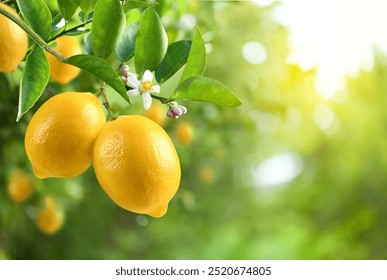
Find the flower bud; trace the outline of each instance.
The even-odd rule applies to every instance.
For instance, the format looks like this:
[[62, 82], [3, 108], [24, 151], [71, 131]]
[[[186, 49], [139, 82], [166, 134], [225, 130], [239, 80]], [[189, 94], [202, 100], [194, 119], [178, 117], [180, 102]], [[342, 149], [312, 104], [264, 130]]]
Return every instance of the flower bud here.
[[128, 77], [129, 75], [129, 66], [127, 65], [123, 65], [120, 69], [122, 73], [125, 77]]
[[171, 110], [172, 111], [174, 115], [178, 115], [179, 116], [183, 114], [182, 110], [178, 107], [172, 107]]
[[174, 115], [172, 111], [169, 110], [167, 113], [167, 117], [173, 117], [173, 115]]
[[181, 105], [176, 106], [182, 111], [182, 114], [186, 114], [187, 112], [187, 108]]
[[127, 77], [124, 76], [120, 76], [121, 80], [125, 83], [127, 82]]

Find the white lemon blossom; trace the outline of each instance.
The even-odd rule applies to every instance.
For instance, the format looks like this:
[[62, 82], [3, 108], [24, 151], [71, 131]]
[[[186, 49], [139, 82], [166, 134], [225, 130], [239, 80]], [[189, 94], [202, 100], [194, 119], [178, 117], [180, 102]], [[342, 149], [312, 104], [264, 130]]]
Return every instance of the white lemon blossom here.
[[152, 102], [152, 98], [150, 94], [151, 93], [159, 93], [160, 91], [160, 86], [158, 85], [153, 85], [152, 81], [153, 77], [152, 73], [148, 70], [146, 70], [141, 80], [139, 81], [136, 77], [132, 75], [128, 75], [127, 80], [127, 82], [133, 89], [127, 91], [127, 95], [130, 96], [135, 96], [141, 94], [143, 99], [143, 105], [146, 111], [150, 108]]

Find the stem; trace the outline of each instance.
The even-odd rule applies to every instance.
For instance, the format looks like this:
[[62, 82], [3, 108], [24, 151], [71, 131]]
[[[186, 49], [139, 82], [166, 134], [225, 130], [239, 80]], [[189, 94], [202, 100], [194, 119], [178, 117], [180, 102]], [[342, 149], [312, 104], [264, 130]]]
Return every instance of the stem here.
[[81, 27], [83, 27], [88, 24], [92, 22], [93, 19], [89, 19], [89, 20], [74, 27], [67, 30], [65, 30], [53, 37], [47, 42], [49, 42], [53, 41], [58, 38], [69, 33], [70, 32], [71, 32]]
[[52, 48], [35, 32], [26, 24], [19, 18], [8, 11], [4, 8], [0, 6], [0, 14], [2, 14], [8, 18], [15, 23], [27, 33], [33, 41], [34, 41], [41, 47], [46, 51], [50, 53], [56, 57], [59, 61], [64, 62], [67, 58], [65, 55]]
[[168, 103], [169, 102], [174, 100], [172, 99], [173, 100], [163, 97], [152, 94], [150, 94], [152, 98], [159, 100], [160, 102], [164, 104], [164, 103]]
[[104, 82], [102, 82], [101, 87], [100, 89], [102, 94], [102, 98], [103, 104], [106, 109], [108, 112], [108, 118], [109, 120], [113, 120], [117, 118], [117, 116], [115, 116], [113, 112], [107, 99], [106, 92], [106, 83]]

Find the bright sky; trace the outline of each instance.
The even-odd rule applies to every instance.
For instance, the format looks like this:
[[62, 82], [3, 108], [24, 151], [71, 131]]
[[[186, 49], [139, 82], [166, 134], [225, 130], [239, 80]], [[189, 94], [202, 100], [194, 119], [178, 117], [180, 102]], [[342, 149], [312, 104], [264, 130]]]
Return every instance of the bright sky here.
[[[289, 58], [289, 62], [298, 64], [307, 69], [318, 65], [318, 75], [316, 81], [316, 88], [320, 95], [328, 99], [334, 96], [335, 92], [343, 87], [344, 77], [348, 75], [355, 76], [360, 69], [371, 70], [374, 64], [373, 53], [375, 48], [387, 53], [387, 0], [281, 0], [282, 4], [275, 8], [273, 15], [276, 20], [289, 28], [291, 41], [292, 53]], [[252, 0], [257, 5], [266, 5], [276, 1], [270, 0]]]

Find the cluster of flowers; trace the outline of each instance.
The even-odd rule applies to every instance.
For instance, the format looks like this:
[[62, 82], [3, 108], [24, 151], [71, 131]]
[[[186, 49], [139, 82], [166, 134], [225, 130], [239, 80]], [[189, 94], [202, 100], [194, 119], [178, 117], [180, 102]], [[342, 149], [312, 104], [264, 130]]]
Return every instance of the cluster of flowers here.
[[[152, 98], [151, 94], [153, 93], [157, 94], [160, 93], [160, 85], [153, 85], [153, 76], [150, 70], [146, 70], [144, 73], [142, 79], [138, 80], [135, 74], [129, 72], [129, 65], [123, 65], [120, 69], [122, 74], [120, 77], [123, 82], [128, 84], [132, 89], [127, 91], [127, 95], [130, 97], [138, 95], [141, 95], [143, 100], [143, 105], [146, 111], [150, 108], [152, 102]], [[167, 103], [170, 109], [168, 109], [167, 116], [171, 118], [176, 119], [182, 115], [187, 113], [187, 108], [173, 101]]]

